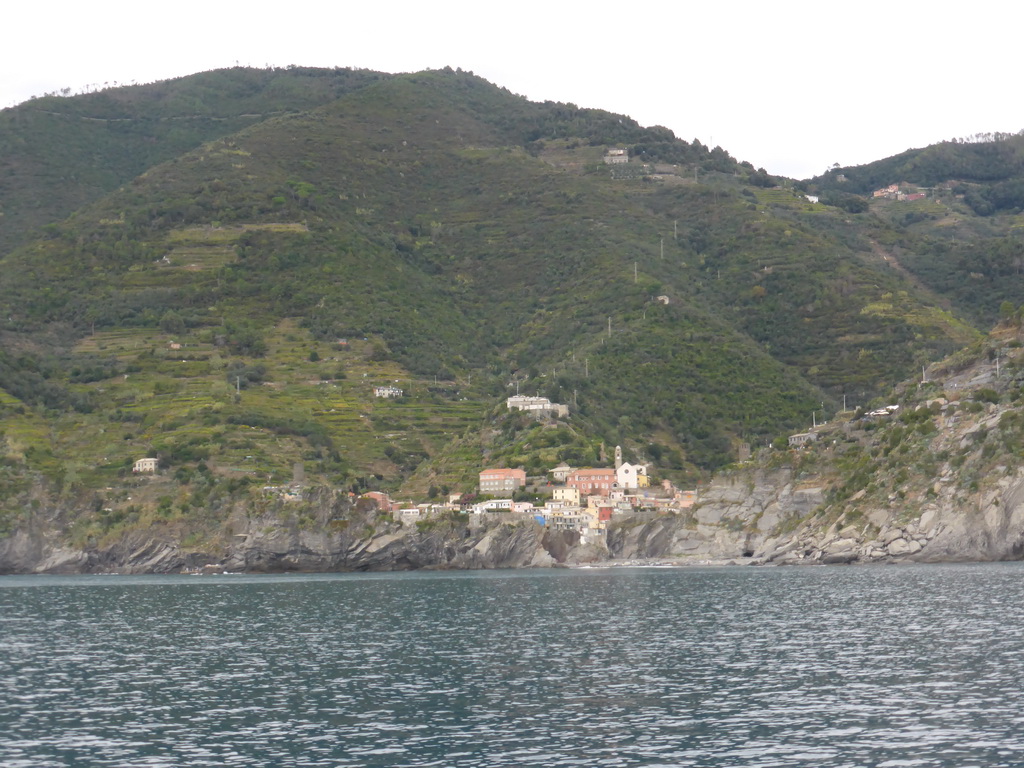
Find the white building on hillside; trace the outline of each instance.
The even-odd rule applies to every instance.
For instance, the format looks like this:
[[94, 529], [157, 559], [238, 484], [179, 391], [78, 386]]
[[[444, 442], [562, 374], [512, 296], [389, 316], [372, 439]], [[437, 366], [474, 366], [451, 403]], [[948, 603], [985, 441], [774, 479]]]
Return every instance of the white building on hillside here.
[[133, 473], [156, 473], [158, 460], [157, 458], [142, 458], [133, 463]]
[[548, 398], [538, 396], [534, 397], [522, 395], [516, 395], [507, 398], [506, 405], [509, 410], [520, 410], [537, 413], [538, 415], [546, 412], [550, 412], [559, 417], [563, 417], [568, 416], [568, 406], [563, 404], [555, 403], [551, 402]]
[[625, 489], [634, 489], [642, 487], [649, 487], [646, 465], [635, 465], [628, 463], [623, 463], [616, 468], [617, 483], [619, 487]]
[[629, 162], [629, 153], [627, 148], [611, 148], [606, 151], [604, 158], [604, 163], [609, 164], [624, 164]]

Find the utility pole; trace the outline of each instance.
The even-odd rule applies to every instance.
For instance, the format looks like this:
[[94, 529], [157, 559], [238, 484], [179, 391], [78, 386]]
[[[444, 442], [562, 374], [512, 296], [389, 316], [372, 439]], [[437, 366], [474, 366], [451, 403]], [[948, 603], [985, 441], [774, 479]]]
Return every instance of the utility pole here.
[[612, 331], [612, 325], [611, 327], [612, 319], [610, 315], [608, 318], [608, 337], [610, 338]]
[[662, 261], [664, 258], [664, 237], [661, 237], [660, 242], [660, 254]]
[[585, 378], [589, 378], [589, 358], [585, 358]]
[[634, 263], [634, 282], [635, 284], [638, 280], [638, 266], [636, 260]]
[[674, 220], [673, 225], [673, 240], [676, 241], [678, 240], [678, 220]]

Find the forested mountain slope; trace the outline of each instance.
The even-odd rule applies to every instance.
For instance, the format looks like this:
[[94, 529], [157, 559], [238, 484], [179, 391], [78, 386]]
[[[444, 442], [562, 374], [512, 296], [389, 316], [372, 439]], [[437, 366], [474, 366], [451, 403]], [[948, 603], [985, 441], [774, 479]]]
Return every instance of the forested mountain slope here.
[[987, 329], [1000, 318], [1000, 308], [1008, 302], [1013, 310], [1023, 302], [1021, 272], [1024, 261], [1024, 133], [1012, 134], [986, 134], [912, 150], [862, 166], [833, 169], [819, 177], [800, 183], [801, 188], [821, 195], [823, 200], [841, 201], [864, 196], [871, 199], [870, 212], [887, 226], [878, 236], [879, 251], [924, 286], [946, 300], [946, 305]]
[[72, 97], [53, 95], [37, 98], [0, 113], [0, 254], [18, 244], [34, 228], [57, 220], [120, 186], [154, 165], [165, 162], [208, 141], [232, 133], [271, 117], [310, 109], [389, 75], [364, 70], [291, 68], [285, 70], [233, 68], [139, 86], [124, 86]]
[[[689, 481], [736, 458], [741, 444], [763, 444], [836, 408], [843, 399], [864, 403], [925, 363], [973, 339], [977, 332], [929, 285], [878, 255], [905, 236], [906, 227], [868, 212], [817, 204], [725, 153], [606, 112], [561, 104], [535, 104], [471, 75], [450, 70], [395, 76], [343, 71], [266, 73], [232, 70], [134, 90], [38, 100], [1, 114], [6, 161], [23, 168], [17, 187], [48, 203], [30, 216], [16, 206], [30, 194], [3, 190], [4, 222], [14, 221], [0, 268], [0, 378], [11, 514], [42, 484], [95, 499], [95, 522], [139, 456], [157, 455], [173, 485], [138, 503], [188, 517], [212, 509], [210, 499], [289, 479], [362, 488], [412, 481], [462, 488], [485, 455], [473, 445], [536, 470], [569, 457], [597, 464], [603, 445], [621, 444], [659, 474]], [[572, 405], [555, 445], [502, 440], [502, 400], [514, 387]], [[126, 142], [126, 160], [108, 175], [58, 191], [56, 143], [92, 174], [106, 173], [119, 124], [93, 125], [102, 103], [115, 116], [124, 92], [136, 114], [151, 115], [165, 133]], [[51, 101], [54, 113], [83, 115], [30, 151], [17, 147]], [[180, 138], [169, 126], [194, 105], [193, 114], [232, 118]], [[626, 148], [633, 160], [622, 168], [602, 162], [610, 148]], [[373, 397], [374, 385], [402, 387], [399, 401]]]

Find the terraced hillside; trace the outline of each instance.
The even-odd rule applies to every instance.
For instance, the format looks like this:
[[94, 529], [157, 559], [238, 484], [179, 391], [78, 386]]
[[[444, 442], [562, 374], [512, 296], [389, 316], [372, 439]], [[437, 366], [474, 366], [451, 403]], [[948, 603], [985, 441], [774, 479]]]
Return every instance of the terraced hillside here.
[[[765, 189], [763, 175], [716, 149], [598, 110], [528, 102], [467, 73], [445, 71], [383, 77], [308, 73], [316, 95], [283, 102], [254, 112], [261, 118], [198, 142], [94, 192], [64, 220], [62, 203], [48, 210], [49, 223], [3, 257], [0, 291], [6, 448], [18, 472], [85, 494], [127, 480], [133, 459], [153, 454], [184, 489], [196, 483], [281, 484], [293, 477], [351, 487], [465, 488], [485, 461], [528, 464], [537, 473], [554, 460], [599, 461], [597, 446], [618, 444], [665, 476], [692, 480], [735, 459], [740, 445], [765, 443], [835, 407], [844, 394], [864, 400], [976, 333], [925, 285], [879, 260], [871, 242], [892, 242], [902, 232], [875, 215], [810, 202], [792, 188]], [[567, 423], [549, 426], [557, 441], [505, 427], [501, 403], [513, 384], [573, 406]], [[627, 179], [601, 161], [612, 147], [627, 148], [636, 161]], [[405, 390], [398, 401], [373, 397], [378, 383]], [[246, 103], [229, 87], [225, 104]], [[86, 103], [69, 99], [62, 106], [84, 111]]]

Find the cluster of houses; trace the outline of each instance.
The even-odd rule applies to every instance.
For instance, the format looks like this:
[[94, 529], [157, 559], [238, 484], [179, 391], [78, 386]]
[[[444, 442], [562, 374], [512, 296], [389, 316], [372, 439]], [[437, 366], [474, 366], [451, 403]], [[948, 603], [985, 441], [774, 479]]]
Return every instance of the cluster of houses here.
[[[693, 505], [696, 492], [676, 489], [668, 480], [656, 488], [650, 486], [646, 466], [622, 461], [621, 449], [616, 447], [615, 467], [595, 468], [575, 468], [563, 464], [550, 471], [548, 478], [528, 478], [524, 470], [515, 468], [491, 468], [479, 472], [479, 494], [486, 499], [468, 505], [461, 494], [454, 494], [444, 504], [404, 504], [395, 502], [384, 492], [370, 492], [363, 496], [407, 525], [453, 510], [478, 515], [504, 515], [509, 521], [531, 519], [550, 529], [578, 532], [583, 538], [604, 536], [610, 522], [620, 517], [652, 516], [681, 510]], [[528, 484], [548, 498], [541, 504], [530, 501], [517, 501], [512, 498], [515, 492], [526, 488]]]
[[908, 202], [926, 198], [926, 193], [917, 191], [911, 192], [901, 189], [900, 184], [892, 184], [876, 190], [872, 194], [873, 198], [878, 198], [891, 200], [904, 201]]

